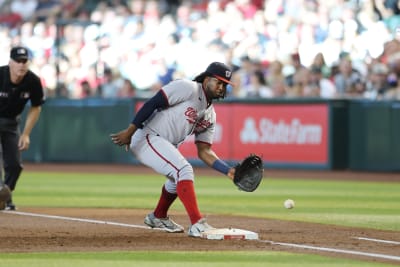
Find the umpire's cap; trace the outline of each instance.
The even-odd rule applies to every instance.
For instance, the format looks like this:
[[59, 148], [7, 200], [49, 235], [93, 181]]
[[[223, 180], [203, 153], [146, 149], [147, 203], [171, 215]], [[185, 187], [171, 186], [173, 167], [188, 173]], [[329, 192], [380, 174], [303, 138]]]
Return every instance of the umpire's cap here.
[[28, 48], [23, 46], [16, 46], [12, 48], [10, 52], [10, 58], [12, 58], [14, 60], [24, 59], [28, 59], [28, 61], [31, 57], [30, 52]]
[[194, 80], [197, 81], [201, 81], [207, 76], [211, 76], [216, 78], [228, 84], [232, 84], [230, 81], [232, 75], [232, 71], [228, 66], [223, 63], [219, 62], [214, 62], [209, 65], [205, 71], [197, 76]]

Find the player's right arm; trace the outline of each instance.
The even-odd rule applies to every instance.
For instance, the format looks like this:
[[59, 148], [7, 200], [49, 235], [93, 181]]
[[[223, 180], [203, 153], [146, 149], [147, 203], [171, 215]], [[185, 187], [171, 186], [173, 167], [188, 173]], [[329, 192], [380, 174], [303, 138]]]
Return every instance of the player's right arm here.
[[147, 101], [145, 103], [140, 109], [137, 113], [131, 124], [125, 129], [117, 133], [111, 134], [110, 136], [114, 144], [121, 146], [125, 145], [125, 150], [128, 151], [131, 140], [132, 135], [136, 132], [137, 129], [142, 128], [145, 121], [152, 115], [155, 110], [169, 107], [168, 106], [168, 101], [161, 89], [159, 92]]
[[136, 132], [137, 128], [135, 124], [130, 124], [127, 128], [117, 133], [111, 134], [110, 136], [114, 144], [121, 146], [125, 145], [125, 150], [128, 151], [131, 140], [132, 135]]
[[199, 158], [210, 167], [226, 175], [232, 180], [234, 177], [235, 172], [235, 168], [232, 167], [223, 161], [219, 159], [215, 152], [212, 149], [210, 144], [202, 142], [197, 142], [196, 145]]

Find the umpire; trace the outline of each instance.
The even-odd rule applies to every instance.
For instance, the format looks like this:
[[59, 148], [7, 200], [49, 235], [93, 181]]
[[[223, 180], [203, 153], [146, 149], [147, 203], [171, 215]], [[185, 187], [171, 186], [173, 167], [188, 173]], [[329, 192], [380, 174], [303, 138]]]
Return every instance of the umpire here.
[[[21, 151], [28, 149], [30, 144], [30, 135], [32, 130], [39, 118], [41, 111], [41, 107], [44, 102], [44, 93], [40, 78], [29, 69], [29, 65], [31, 58], [31, 54], [28, 48], [23, 46], [16, 46], [11, 49], [9, 64], [4, 66], [0, 66], [0, 157], [4, 173], [4, 183], [2, 178], [2, 168], [0, 168], [0, 185], [5, 184], [12, 192], [14, 191], [19, 177], [23, 168], [21, 156]], [[30, 107], [25, 122], [24, 128], [21, 135], [20, 128], [20, 116], [23, 111], [29, 99]], [[16, 208], [10, 195], [4, 208], [10, 210], [15, 210]]]

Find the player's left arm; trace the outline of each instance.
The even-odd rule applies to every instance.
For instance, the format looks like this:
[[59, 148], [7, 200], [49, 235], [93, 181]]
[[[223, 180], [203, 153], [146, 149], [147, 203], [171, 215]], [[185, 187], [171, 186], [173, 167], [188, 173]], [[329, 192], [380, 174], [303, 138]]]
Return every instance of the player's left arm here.
[[220, 159], [212, 149], [210, 144], [202, 142], [196, 142], [198, 157], [205, 163], [210, 167], [226, 175], [231, 179], [233, 179], [235, 171], [235, 168], [234, 168], [230, 166], [222, 160]]
[[30, 142], [30, 135], [33, 128], [37, 122], [39, 118], [41, 111], [41, 106], [31, 106], [28, 112], [25, 123], [24, 129], [19, 139], [19, 149], [22, 150], [26, 150], [29, 148]]

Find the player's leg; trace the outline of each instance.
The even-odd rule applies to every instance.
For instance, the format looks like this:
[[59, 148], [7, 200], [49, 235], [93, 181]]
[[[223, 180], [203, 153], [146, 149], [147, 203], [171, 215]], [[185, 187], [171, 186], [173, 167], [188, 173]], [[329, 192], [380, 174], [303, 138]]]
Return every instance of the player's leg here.
[[160, 197], [156, 207], [152, 213], [148, 214], [145, 218], [144, 223], [149, 226], [153, 228], [160, 228], [165, 230], [169, 232], [184, 232], [184, 227], [183, 227], [172, 220], [168, 215], [168, 211], [170, 207], [173, 203], [177, 197], [177, 193], [170, 193], [167, 188], [170, 183], [175, 187], [175, 183], [169, 180], [163, 185]]
[[189, 162], [182, 155], [177, 148], [161, 137], [154, 135], [147, 135], [143, 138], [139, 138], [140, 135], [132, 139], [131, 149], [137, 158], [145, 165], [149, 166], [159, 173], [169, 177], [173, 177], [175, 181], [176, 187], [171, 186], [169, 179], [164, 185], [159, 203], [160, 206], [169, 207], [168, 205], [164, 205], [163, 202], [167, 202], [167, 198], [171, 197], [170, 194], [177, 194], [179, 198], [182, 202], [192, 223], [193, 224], [199, 221], [202, 217], [198, 207], [193, 181], [194, 181], [194, 174], [193, 169]]
[[161, 194], [157, 205], [154, 211], [154, 215], [158, 218], [166, 218], [168, 215], [168, 211], [170, 207], [173, 203], [177, 197], [176, 190], [176, 186], [175, 181], [170, 178], [169, 178], [162, 187], [161, 192]]
[[[8, 131], [3, 131], [2, 138], [1, 137], [2, 145], [4, 176], [4, 183], [8, 186], [11, 191], [14, 191], [18, 180], [23, 169], [22, 164], [21, 154], [18, 148], [19, 134], [17, 129], [17, 125], [11, 124], [13, 125], [8, 125]], [[10, 199], [7, 205], [7, 208], [14, 210], [15, 206], [11, 199]]]
[[4, 210], [11, 197], [11, 192], [8, 186], [4, 183], [3, 178], [3, 161], [2, 142], [2, 123], [0, 120], [0, 210]]
[[[146, 216], [144, 222], [149, 226], [155, 228], [161, 228], [171, 232], [183, 232], [184, 228], [170, 219], [168, 216], [168, 210], [177, 197], [175, 179], [167, 174], [171, 172], [171, 168], [165, 168], [165, 163], [151, 147], [153, 145], [160, 146], [160, 143], [155, 144], [150, 142], [151, 137], [146, 135], [142, 130], [138, 130], [131, 139], [131, 150], [137, 159], [143, 164], [153, 169], [159, 173], [164, 175], [168, 178], [161, 190], [161, 194], [157, 205], [154, 211]], [[166, 142], [165, 146], [172, 146], [164, 140], [162, 141]]]

